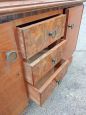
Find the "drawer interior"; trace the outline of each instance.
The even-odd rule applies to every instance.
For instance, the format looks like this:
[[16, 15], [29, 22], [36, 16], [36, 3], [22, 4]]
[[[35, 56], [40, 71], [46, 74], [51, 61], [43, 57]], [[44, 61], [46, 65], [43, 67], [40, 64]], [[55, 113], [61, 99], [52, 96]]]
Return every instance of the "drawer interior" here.
[[[59, 71], [57, 72], [59, 73], [61, 69], [62, 72], [63, 67], [66, 63], [65, 60], [61, 60], [56, 66], [45, 75], [42, 79], [37, 82], [35, 86], [36, 88], [41, 90], [43, 86], [44, 87], [46, 84], [46, 83], [50, 82], [49, 83], [53, 80], [54, 80], [56, 76], [55, 77], [55, 72]], [[68, 62], [67, 61], [67, 63], [68, 63]]]
[[39, 60], [45, 56], [47, 56], [43, 54], [45, 54], [57, 45], [58, 45], [63, 42], [66, 42], [66, 40], [62, 39], [59, 40], [50, 45], [46, 48], [40, 52], [33, 56], [27, 60], [28, 64], [33, 65], [34, 62], [35, 64], [35, 61]]
[[[58, 73], [60, 73], [59, 70], [62, 71], [63, 71], [63, 68], [67, 69], [64, 67], [62, 67], [68, 63], [69, 62], [64, 62], [66, 61], [62, 59], [56, 66], [52, 69], [40, 80], [36, 83], [35, 87], [38, 89], [39, 89], [44, 85], [45, 85], [48, 80], [50, 79], [51, 82], [54, 78], [55, 80], [55, 75], [53, 78], [53, 74], [58, 71]], [[58, 76], [58, 75], [57, 74], [57, 76]], [[60, 79], [60, 78], [59, 77], [59, 79]]]
[[36, 83], [35, 87], [38, 89], [40, 89], [43, 85], [43, 84], [47, 83], [46, 82], [54, 72], [54, 69], [51, 70], [40, 80]]
[[27, 23], [20, 25], [17, 26], [17, 27], [22, 29], [22, 28], [36, 24], [46, 21], [47, 21], [61, 15], [63, 14], [58, 14], [56, 15], [55, 15], [45, 18], [40, 19]]

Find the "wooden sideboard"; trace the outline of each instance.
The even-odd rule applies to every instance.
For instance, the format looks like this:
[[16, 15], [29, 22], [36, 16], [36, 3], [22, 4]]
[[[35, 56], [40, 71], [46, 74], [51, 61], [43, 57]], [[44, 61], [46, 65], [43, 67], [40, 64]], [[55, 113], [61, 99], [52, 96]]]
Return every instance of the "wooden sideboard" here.
[[67, 1], [69, 0], [63, 1], [65, 0], [57, 1], [59, 0], [53, 1], [53, 0], [49, 2], [48, 0], [42, 1], [31, 1], [27, 0], [29, 1], [17, 1], [11, 2], [13, 1], [5, 2], [0, 2], [0, 115], [18, 115], [22, 113], [27, 105], [28, 105], [30, 99], [32, 100], [41, 106], [53, 91], [56, 86], [57, 88], [60, 82], [63, 78], [67, 71], [68, 67], [70, 64], [72, 60], [72, 56], [76, 46], [79, 31], [83, 10], [83, 4], [84, 0], [73, 0]]

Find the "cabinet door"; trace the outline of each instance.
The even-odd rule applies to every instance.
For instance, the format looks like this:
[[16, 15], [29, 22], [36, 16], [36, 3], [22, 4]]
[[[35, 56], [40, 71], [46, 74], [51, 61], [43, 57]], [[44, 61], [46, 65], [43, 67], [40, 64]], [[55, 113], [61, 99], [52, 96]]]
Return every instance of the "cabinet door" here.
[[14, 34], [13, 29], [12, 31], [12, 27], [9, 23], [7, 24], [0, 25], [0, 115], [19, 115], [22, 110], [23, 110], [27, 103], [27, 97], [25, 85], [23, 76], [22, 71], [21, 65], [21, 61], [19, 57], [16, 45]]
[[71, 57], [76, 47], [78, 37], [80, 25], [83, 11], [83, 5], [79, 6], [78, 6], [70, 8], [69, 9], [68, 21], [67, 30], [66, 36], [67, 42], [64, 52], [64, 56], [63, 54], [64, 59], [67, 59]]

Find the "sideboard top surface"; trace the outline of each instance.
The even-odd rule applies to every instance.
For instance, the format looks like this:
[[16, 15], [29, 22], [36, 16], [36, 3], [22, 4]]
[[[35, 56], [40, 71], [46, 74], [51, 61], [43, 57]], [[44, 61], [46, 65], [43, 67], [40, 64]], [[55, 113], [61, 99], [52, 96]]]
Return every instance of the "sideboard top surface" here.
[[86, 1], [86, 0], [37, 0], [35, 1], [31, 0], [27, 0], [23, 1], [24, 0], [20, 1], [18, 1], [14, 0], [16, 1], [5, 0], [4, 2], [0, 2], [0, 14], [4, 14], [16, 12], [28, 11], [33, 10], [44, 8], [49, 7], [57, 6], [58, 7], [63, 7], [61, 6], [67, 7], [68, 6], [80, 4], [84, 2], [85, 1]]

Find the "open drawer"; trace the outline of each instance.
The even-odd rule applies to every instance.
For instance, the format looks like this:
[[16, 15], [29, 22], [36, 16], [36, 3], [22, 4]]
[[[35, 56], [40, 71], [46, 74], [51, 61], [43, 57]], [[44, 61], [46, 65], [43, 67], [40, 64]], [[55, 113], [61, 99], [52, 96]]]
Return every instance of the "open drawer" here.
[[49, 72], [48, 73], [44, 78], [37, 83], [35, 87], [27, 83], [28, 87], [28, 90], [30, 99], [31, 99], [37, 103], [37, 104], [42, 105], [48, 97], [52, 92], [56, 85], [56, 80], [55, 82], [56, 77], [57, 77], [62, 74], [65, 69], [65, 72], [67, 68], [66, 68], [69, 63], [68, 59], [67, 61], [63, 61], [63, 59], [61, 65], [58, 66], [57, 69], [56, 68], [54, 72], [53, 69]]
[[66, 19], [66, 15], [65, 14], [61, 14], [61, 15], [49, 18], [50, 19], [45, 19], [40, 21], [32, 22], [28, 24], [24, 24], [26, 25], [24, 26], [17, 27], [19, 38], [19, 42], [21, 51], [23, 58], [27, 59], [30, 58], [36, 54], [41, 51], [48, 46], [57, 40], [64, 36], [65, 24]]
[[31, 58], [26, 62], [24, 63], [25, 67], [25, 74], [27, 82], [28, 82], [33, 85], [34, 85], [41, 79], [42, 79], [43, 76], [47, 74], [45, 73], [47, 73], [62, 59], [62, 55], [64, 47], [66, 43], [66, 40], [61, 41], [60, 43], [56, 44], [52, 47], [49, 48], [49, 47], [45, 50], [44, 50], [40, 53], [36, 55], [32, 58]]

